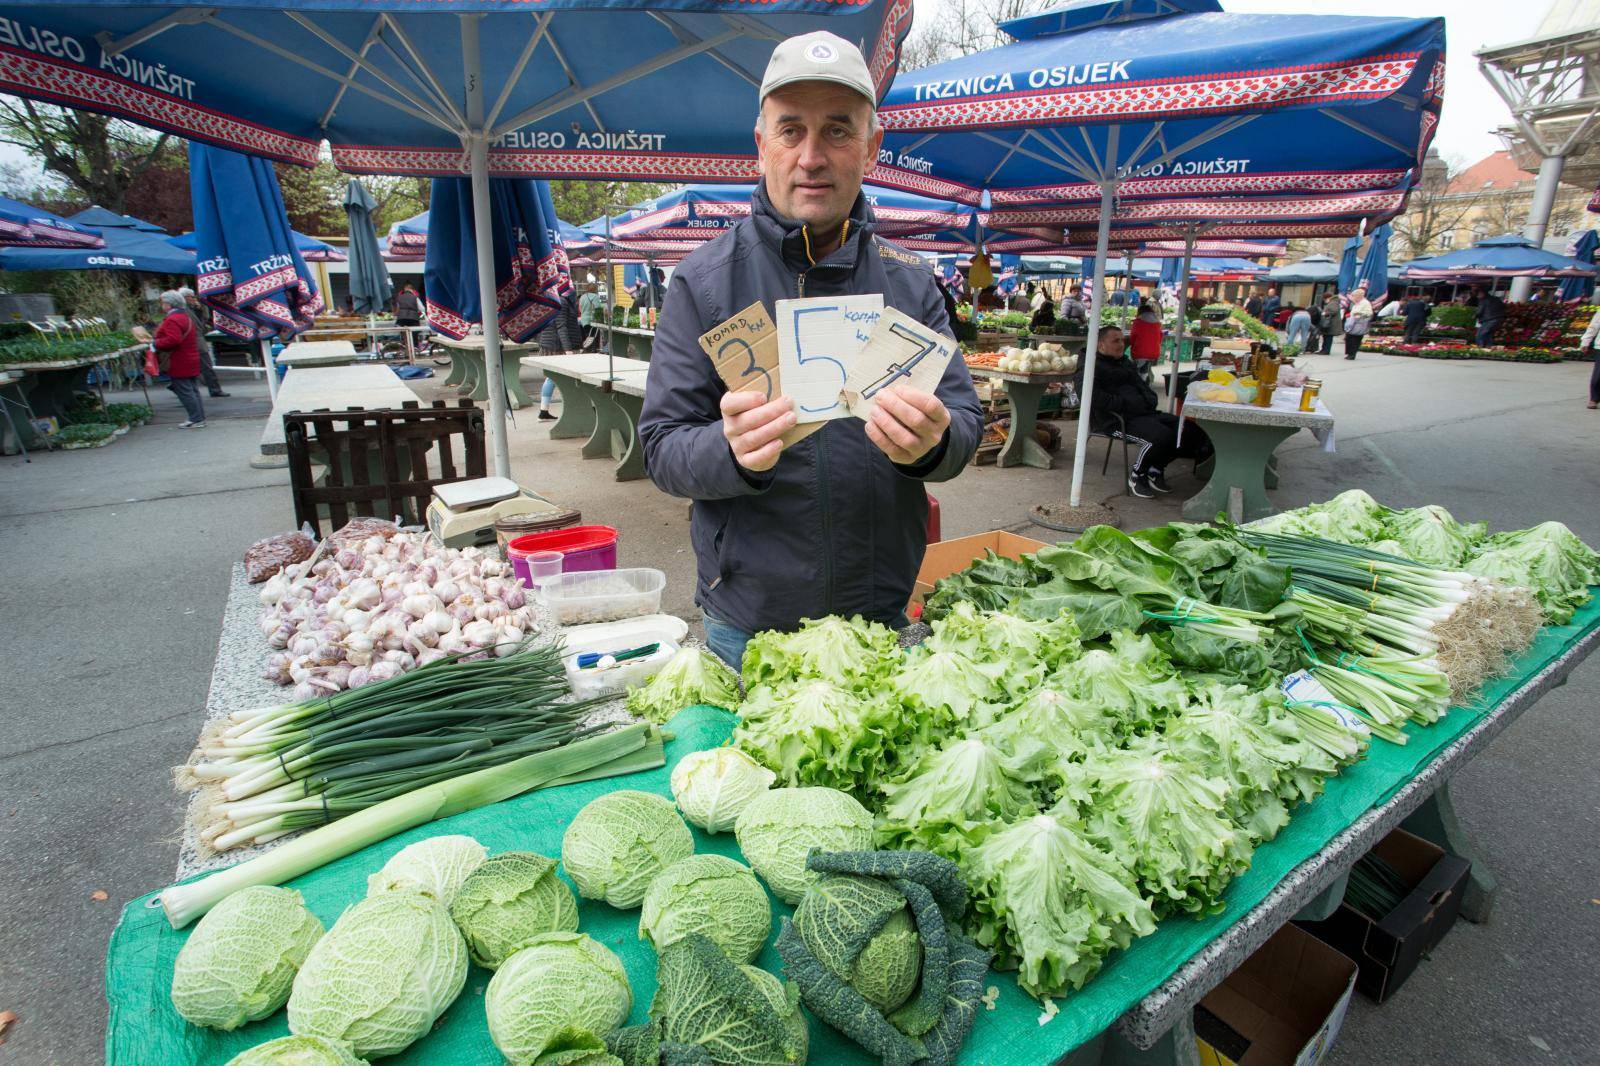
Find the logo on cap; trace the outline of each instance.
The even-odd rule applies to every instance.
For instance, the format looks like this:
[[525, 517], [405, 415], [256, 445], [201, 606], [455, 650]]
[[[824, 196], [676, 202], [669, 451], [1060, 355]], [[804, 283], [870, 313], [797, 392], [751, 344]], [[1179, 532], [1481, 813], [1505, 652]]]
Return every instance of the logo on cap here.
[[815, 42], [807, 50], [807, 57], [814, 62], [824, 64], [835, 62], [839, 55], [833, 46], [825, 42]]

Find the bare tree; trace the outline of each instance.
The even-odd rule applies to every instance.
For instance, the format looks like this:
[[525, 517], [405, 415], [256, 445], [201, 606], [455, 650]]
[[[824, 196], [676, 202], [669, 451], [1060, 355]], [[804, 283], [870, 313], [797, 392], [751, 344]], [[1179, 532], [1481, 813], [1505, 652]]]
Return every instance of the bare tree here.
[[1054, 6], [1049, 0], [943, 0], [926, 20], [919, 18], [902, 50], [900, 70], [911, 70], [1008, 43], [1011, 39], [998, 28], [1000, 23]]
[[100, 114], [40, 104], [21, 98], [0, 97], [0, 141], [24, 149], [46, 172], [58, 176], [88, 201], [120, 213], [126, 211], [128, 191], [138, 185], [151, 168], [172, 163], [173, 145], [167, 133], [156, 134]]
[[1424, 163], [1420, 182], [1410, 195], [1405, 214], [1393, 220], [1393, 234], [1405, 245], [1408, 259], [1420, 258], [1438, 252], [1441, 236], [1456, 230], [1482, 204], [1482, 195], [1476, 192], [1450, 193], [1449, 188], [1452, 177], [1445, 164], [1435, 153], [1431, 152]]

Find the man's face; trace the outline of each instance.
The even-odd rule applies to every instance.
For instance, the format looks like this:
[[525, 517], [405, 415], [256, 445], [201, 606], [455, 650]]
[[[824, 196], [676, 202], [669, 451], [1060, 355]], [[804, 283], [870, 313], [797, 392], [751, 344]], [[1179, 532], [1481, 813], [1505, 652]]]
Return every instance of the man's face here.
[[866, 174], [876, 159], [884, 132], [872, 129], [873, 106], [855, 90], [834, 83], [813, 81], [790, 84], [770, 93], [761, 106], [761, 123], [755, 134], [762, 171], [770, 200], [780, 213], [822, 230], [830, 230], [847, 219]]
[[1113, 358], [1121, 358], [1125, 350], [1125, 336], [1119, 329], [1111, 328], [1102, 331], [1098, 337], [1097, 351], [1101, 355]]
[[199, 305], [199, 300], [196, 294], [182, 294], [187, 305], [191, 307], [195, 307]]

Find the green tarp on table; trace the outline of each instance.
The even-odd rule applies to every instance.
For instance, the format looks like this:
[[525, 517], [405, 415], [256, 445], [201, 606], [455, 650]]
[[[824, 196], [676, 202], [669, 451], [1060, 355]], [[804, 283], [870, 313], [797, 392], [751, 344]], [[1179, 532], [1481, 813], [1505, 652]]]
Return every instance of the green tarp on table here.
[[[1083, 991], [1061, 998], [1059, 1016], [1040, 1026], [1040, 1007], [1005, 973], [989, 977], [1001, 993], [993, 1010], [980, 1010], [962, 1063], [1047, 1064], [1096, 1036], [1267, 895], [1291, 869], [1318, 852], [1365, 811], [1392, 795], [1499, 700], [1550, 664], [1600, 622], [1600, 603], [1590, 603], [1565, 627], [1546, 627], [1509, 676], [1487, 685], [1472, 707], [1454, 710], [1433, 727], [1406, 729], [1412, 740], [1402, 747], [1375, 741], [1368, 757], [1329, 782], [1325, 795], [1299, 809], [1278, 838], [1256, 850], [1250, 869], [1228, 888], [1224, 913], [1202, 920], [1171, 919], [1112, 958]], [[588, 801], [615, 788], [635, 788], [667, 795], [670, 768], [687, 753], [725, 743], [735, 722], [730, 714], [708, 708], [691, 708], [673, 720], [667, 767], [629, 776], [541, 791], [416, 829], [290, 882], [326, 926], [365, 894], [367, 877], [404, 846], [433, 835], [459, 833], [473, 835], [493, 853], [519, 848], [559, 857], [561, 838], [569, 819]], [[248, 1047], [287, 1033], [284, 1011], [228, 1034], [195, 1028], [175, 1014], [169, 996], [174, 960], [190, 930], [171, 930], [153, 894], [127, 904], [109, 945], [106, 982], [110, 1013], [106, 1045], [109, 1066], [212, 1066]], [[431, 1034], [388, 1062], [401, 1066], [493, 1063], [501, 1060], [488, 1035], [482, 1000], [490, 972], [473, 967], [463, 992]], [[633, 1024], [644, 1020], [655, 986], [655, 952], [637, 934], [638, 913], [582, 900], [580, 927], [621, 956], [634, 991]], [[837, 1033], [812, 1018], [810, 1062], [842, 1066], [873, 1061]], [[711, 836], [695, 831], [696, 849], [742, 859], [731, 833]], [[757, 963], [774, 973], [782, 971], [770, 941]], [[777, 916], [792, 909], [774, 901], [774, 935]]]

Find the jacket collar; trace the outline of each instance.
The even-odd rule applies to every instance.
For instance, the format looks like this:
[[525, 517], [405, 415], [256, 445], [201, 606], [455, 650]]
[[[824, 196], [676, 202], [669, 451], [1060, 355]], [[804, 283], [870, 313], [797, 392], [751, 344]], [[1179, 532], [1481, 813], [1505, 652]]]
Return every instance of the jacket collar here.
[[764, 178], [757, 185], [752, 196], [751, 218], [756, 232], [762, 241], [776, 248], [785, 265], [801, 274], [818, 265], [847, 269], [854, 266], [873, 228], [874, 220], [864, 194], [859, 193], [845, 224], [845, 238], [840, 248], [823, 259], [820, 264], [812, 257], [811, 250], [814, 238], [807, 224], [780, 214], [768, 198]]

